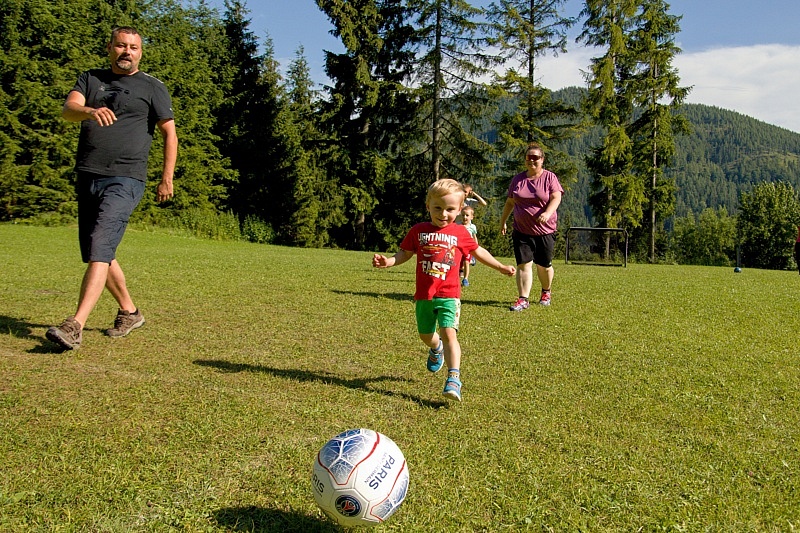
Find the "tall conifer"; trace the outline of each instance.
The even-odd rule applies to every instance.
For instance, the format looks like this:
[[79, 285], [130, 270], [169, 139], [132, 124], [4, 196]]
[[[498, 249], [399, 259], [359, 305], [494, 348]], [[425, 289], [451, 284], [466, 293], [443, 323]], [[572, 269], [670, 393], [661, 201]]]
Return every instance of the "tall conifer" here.
[[637, 19], [631, 47], [637, 62], [637, 71], [633, 79], [634, 103], [641, 112], [631, 128], [634, 146], [634, 167], [644, 181], [649, 213], [644, 227], [648, 230], [649, 249], [647, 254], [651, 262], [656, 262], [656, 240], [664, 220], [673, 213], [675, 202], [675, 185], [673, 180], [664, 178], [664, 168], [671, 164], [675, 151], [675, 134], [688, 133], [688, 121], [679, 113], [679, 109], [689, 92], [689, 88], [679, 86], [680, 78], [671, 60], [681, 51], [674, 42], [674, 37], [680, 30], [680, 17], [668, 14], [668, 5], [662, 0], [646, 0]]
[[546, 148], [548, 156], [548, 168], [556, 173], [564, 185], [574, 180], [577, 170], [567, 155], [552, 147], [576, 134], [580, 116], [579, 110], [562, 102], [553, 100], [551, 91], [541, 85], [537, 80], [537, 59], [550, 54], [566, 53], [567, 31], [576, 22], [574, 18], [562, 16], [562, 7], [566, 0], [501, 0], [490, 4], [487, 12], [492, 36], [489, 43], [499, 47], [507, 69], [498, 78], [496, 88], [500, 90], [501, 97], [518, 101], [519, 105], [503, 113], [498, 122], [498, 143], [506, 156], [506, 171], [514, 172], [520, 169], [522, 153], [529, 142], [537, 142]]
[[585, 161], [592, 177], [590, 201], [595, 221], [599, 227], [639, 227], [642, 217], [642, 206], [645, 200], [643, 185], [633, 171], [633, 144], [629, 132], [633, 117], [633, 98], [630, 85], [636, 66], [630, 50], [630, 36], [638, 6], [637, 0], [587, 0], [582, 14], [587, 17], [579, 40], [604, 52], [602, 56], [593, 58], [587, 78], [589, 84], [586, 111], [593, 120], [605, 130], [600, 146], [593, 147]]

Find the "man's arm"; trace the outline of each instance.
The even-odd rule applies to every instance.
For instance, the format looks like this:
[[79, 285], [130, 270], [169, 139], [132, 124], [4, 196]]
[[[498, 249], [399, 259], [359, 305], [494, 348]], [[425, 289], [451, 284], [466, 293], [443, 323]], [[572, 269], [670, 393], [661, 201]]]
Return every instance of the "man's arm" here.
[[111, 126], [117, 119], [114, 113], [106, 107], [94, 108], [86, 106], [86, 101], [85, 97], [82, 93], [72, 90], [68, 95], [62, 109], [62, 116], [65, 120], [73, 122], [80, 122], [84, 120], [96, 120], [100, 126]]
[[166, 201], [173, 197], [173, 177], [177, 159], [178, 147], [178, 140], [174, 118], [161, 121], [157, 124], [164, 140], [163, 157], [162, 178], [157, 188], [156, 201], [161, 202]]

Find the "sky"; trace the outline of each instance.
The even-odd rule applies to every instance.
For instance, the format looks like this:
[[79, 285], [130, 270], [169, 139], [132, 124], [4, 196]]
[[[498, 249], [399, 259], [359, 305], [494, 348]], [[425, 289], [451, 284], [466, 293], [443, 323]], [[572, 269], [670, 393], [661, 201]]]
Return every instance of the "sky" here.
[[[680, 85], [693, 88], [685, 102], [710, 105], [730, 110], [800, 133], [800, 0], [672, 0], [669, 14], [682, 15], [680, 34], [676, 34], [676, 43], [682, 50], [673, 63], [680, 77]], [[245, 0], [250, 12], [251, 30], [260, 41], [271, 39], [275, 58], [284, 70], [295, 57], [300, 47], [310, 67], [312, 79], [321, 86], [329, 81], [324, 72], [324, 50], [340, 53], [344, 47], [329, 33], [332, 26], [313, 0]], [[552, 90], [573, 86], [586, 87], [582, 72], [588, 70], [591, 58], [601, 54], [573, 42], [573, 37], [568, 53], [538, 59], [538, 82]], [[568, 0], [564, 5], [564, 15], [577, 17], [584, 2], [578, 0]], [[209, 5], [221, 7], [224, 0], [211, 0]], [[473, 5], [487, 5], [491, 0], [474, 0]], [[578, 33], [582, 24], [580, 20], [572, 32]]]

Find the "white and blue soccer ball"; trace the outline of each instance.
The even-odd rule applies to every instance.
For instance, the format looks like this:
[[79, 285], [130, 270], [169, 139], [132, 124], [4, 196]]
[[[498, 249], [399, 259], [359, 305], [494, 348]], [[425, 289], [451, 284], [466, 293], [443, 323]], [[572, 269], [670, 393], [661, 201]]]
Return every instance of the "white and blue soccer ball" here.
[[369, 429], [350, 429], [330, 439], [319, 451], [313, 467], [312, 483], [315, 501], [324, 513], [342, 526], [369, 526], [384, 522], [397, 510], [404, 500], [409, 486], [409, 472], [403, 453], [393, 441], [384, 435]]

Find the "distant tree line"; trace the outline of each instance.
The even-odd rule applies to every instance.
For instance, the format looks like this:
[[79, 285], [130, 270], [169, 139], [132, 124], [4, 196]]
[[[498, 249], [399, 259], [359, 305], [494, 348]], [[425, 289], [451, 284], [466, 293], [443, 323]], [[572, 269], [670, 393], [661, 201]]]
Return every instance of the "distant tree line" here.
[[[283, 72], [275, 59], [271, 41], [254, 36], [245, 1], [226, 0], [222, 14], [202, 1], [154, 0], [145, 4], [129, 0], [5, 0], [0, 6], [0, 220], [57, 223], [75, 218], [74, 156], [79, 128], [60, 119], [60, 107], [80, 71], [108, 66], [104, 48], [113, 25], [134, 25], [145, 36], [142, 70], [164, 81], [172, 93], [180, 140], [175, 201], [163, 208], [148, 194], [134, 216], [140, 222], [209, 228], [208, 233], [229, 231], [253, 241], [299, 246], [378, 250], [392, 249], [412, 223], [425, 218], [423, 199], [426, 186], [439, 177], [457, 178], [494, 200], [477, 215], [483, 243], [497, 254], [509, 254], [508, 240], [497, 231], [497, 218], [510, 177], [523, 169], [521, 155], [528, 141], [544, 145], [549, 165], [568, 190], [561, 211], [562, 224], [626, 227], [633, 236], [635, 255], [641, 260], [698, 261], [682, 251], [697, 227], [714, 221], [727, 227], [739, 208], [740, 195], [765, 182], [798, 186], [798, 136], [711, 108], [682, 104], [690, 88], [681, 87], [671, 59], [680, 51], [673, 42], [681, 21], [662, 0], [586, 0], [578, 17], [565, 16], [562, 1], [502, 0], [481, 9], [463, 0], [315, 0], [344, 46], [342, 54], [327, 52], [325, 69], [331, 84], [316, 90], [302, 47]], [[543, 56], [566, 52], [566, 30], [583, 20], [580, 41], [599, 51], [588, 70], [587, 89], [565, 89], [554, 94], [537, 82], [536, 61]], [[150, 162], [154, 176], [161, 164], [157, 138]], [[677, 250], [673, 233], [686, 241]], [[797, 222], [787, 211], [784, 226]], [[743, 225], [734, 237], [741, 246]]]

